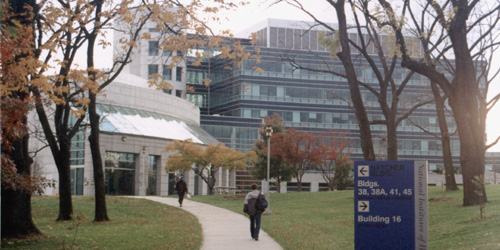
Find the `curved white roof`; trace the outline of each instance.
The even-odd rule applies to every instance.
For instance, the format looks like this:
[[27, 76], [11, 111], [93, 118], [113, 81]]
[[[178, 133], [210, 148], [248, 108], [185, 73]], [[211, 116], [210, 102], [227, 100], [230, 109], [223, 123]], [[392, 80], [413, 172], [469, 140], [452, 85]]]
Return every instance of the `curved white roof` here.
[[186, 121], [175, 117], [164, 114], [125, 107], [103, 104], [98, 104], [97, 108], [102, 120], [100, 126], [100, 131], [107, 132], [153, 137], [174, 140], [182, 140], [191, 139], [193, 142], [203, 144], [216, 144], [219, 142], [195, 123]]

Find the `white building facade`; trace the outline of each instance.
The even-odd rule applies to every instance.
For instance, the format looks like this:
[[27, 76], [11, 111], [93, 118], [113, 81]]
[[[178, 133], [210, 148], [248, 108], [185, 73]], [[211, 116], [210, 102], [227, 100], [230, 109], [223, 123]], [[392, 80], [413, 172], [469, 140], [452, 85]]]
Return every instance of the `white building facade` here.
[[[101, 116], [101, 131], [100, 140], [101, 156], [104, 161], [104, 169], [107, 195], [159, 195], [164, 196], [172, 194], [176, 179], [176, 175], [183, 174], [188, 184], [188, 189], [191, 194], [200, 195], [208, 193], [207, 185], [192, 171], [184, 173], [167, 173], [164, 168], [169, 154], [164, 148], [175, 140], [190, 139], [194, 142], [204, 145], [219, 143], [216, 139], [200, 128], [199, 123], [199, 109], [189, 102], [181, 98], [148, 88], [146, 80], [139, 77], [123, 73], [98, 96], [98, 111]], [[71, 161], [72, 192], [75, 195], [93, 196], [95, 191], [93, 177], [93, 168], [91, 154], [88, 140], [89, 128], [84, 128], [72, 138]], [[42, 148], [45, 144], [43, 138], [32, 137], [30, 144], [32, 152], [39, 151], [34, 158], [35, 162], [33, 166], [35, 174], [58, 181], [58, 172], [49, 148]], [[219, 171], [217, 178], [217, 186], [234, 190], [235, 180], [234, 174], [230, 171]], [[32, 130], [37, 131], [38, 117], [34, 113], [31, 117]], [[54, 188], [48, 188], [44, 194], [51, 195], [58, 195], [58, 185]]]

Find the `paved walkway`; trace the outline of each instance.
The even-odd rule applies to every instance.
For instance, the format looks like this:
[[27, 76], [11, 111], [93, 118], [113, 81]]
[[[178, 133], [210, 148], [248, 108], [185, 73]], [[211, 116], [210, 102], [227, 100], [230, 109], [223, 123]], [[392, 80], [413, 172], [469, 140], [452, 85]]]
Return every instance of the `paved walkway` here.
[[[229, 210], [202, 203], [192, 201], [188, 199], [184, 199], [183, 205], [182, 209], [191, 213], [196, 216], [201, 225], [203, 238], [202, 243], [201, 250], [253, 250], [257, 249], [276, 250], [284, 249], [266, 233], [261, 228], [259, 236], [259, 241], [255, 241], [251, 239], [249, 225], [249, 219], [242, 214], [239, 214]], [[149, 196], [133, 197], [136, 198], [142, 198], [158, 202], [172, 206], [178, 206], [177, 198], [172, 198]], [[262, 223], [265, 223], [265, 217], [262, 217]]]

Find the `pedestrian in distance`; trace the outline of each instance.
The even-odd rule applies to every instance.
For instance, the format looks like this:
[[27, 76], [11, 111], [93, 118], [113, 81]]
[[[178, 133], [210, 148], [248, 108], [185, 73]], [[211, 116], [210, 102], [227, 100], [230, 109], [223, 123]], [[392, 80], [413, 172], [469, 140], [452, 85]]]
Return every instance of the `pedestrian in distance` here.
[[175, 190], [176, 190], [179, 197], [178, 202], [179, 202], [179, 206], [182, 207], [183, 200], [185, 195], [188, 191], [186, 182], [184, 180], [182, 174], [179, 178], [178, 182], [176, 184]]
[[261, 192], [257, 190], [258, 188], [257, 184], [254, 183], [251, 185], [252, 191], [247, 194], [245, 198], [243, 211], [245, 215], [249, 214], [250, 218], [250, 232], [253, 240], [258, 241], [261, 222], [262, 213], [263, 213], [265, 209], [255, 207], [258, 199], [263, 199], [265, 200], [264, 196]]

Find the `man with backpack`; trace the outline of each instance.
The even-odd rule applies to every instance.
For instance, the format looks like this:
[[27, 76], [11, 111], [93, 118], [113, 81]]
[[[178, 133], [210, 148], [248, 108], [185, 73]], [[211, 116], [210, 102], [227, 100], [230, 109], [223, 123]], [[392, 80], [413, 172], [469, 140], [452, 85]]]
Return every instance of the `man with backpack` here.
[[262, 214], [267, 206], [267, 202], [264, 195], [256, 189], [258, 188], [257, 184], [253, 183], [251, 187], [252, 191], [247, 194], [245, 199], [243, 211], [246, 215], [247, 213], [250, 217], [250, 230], [252, 239], [258, 241], [259, 234], [261, 222], [261, 218]]

